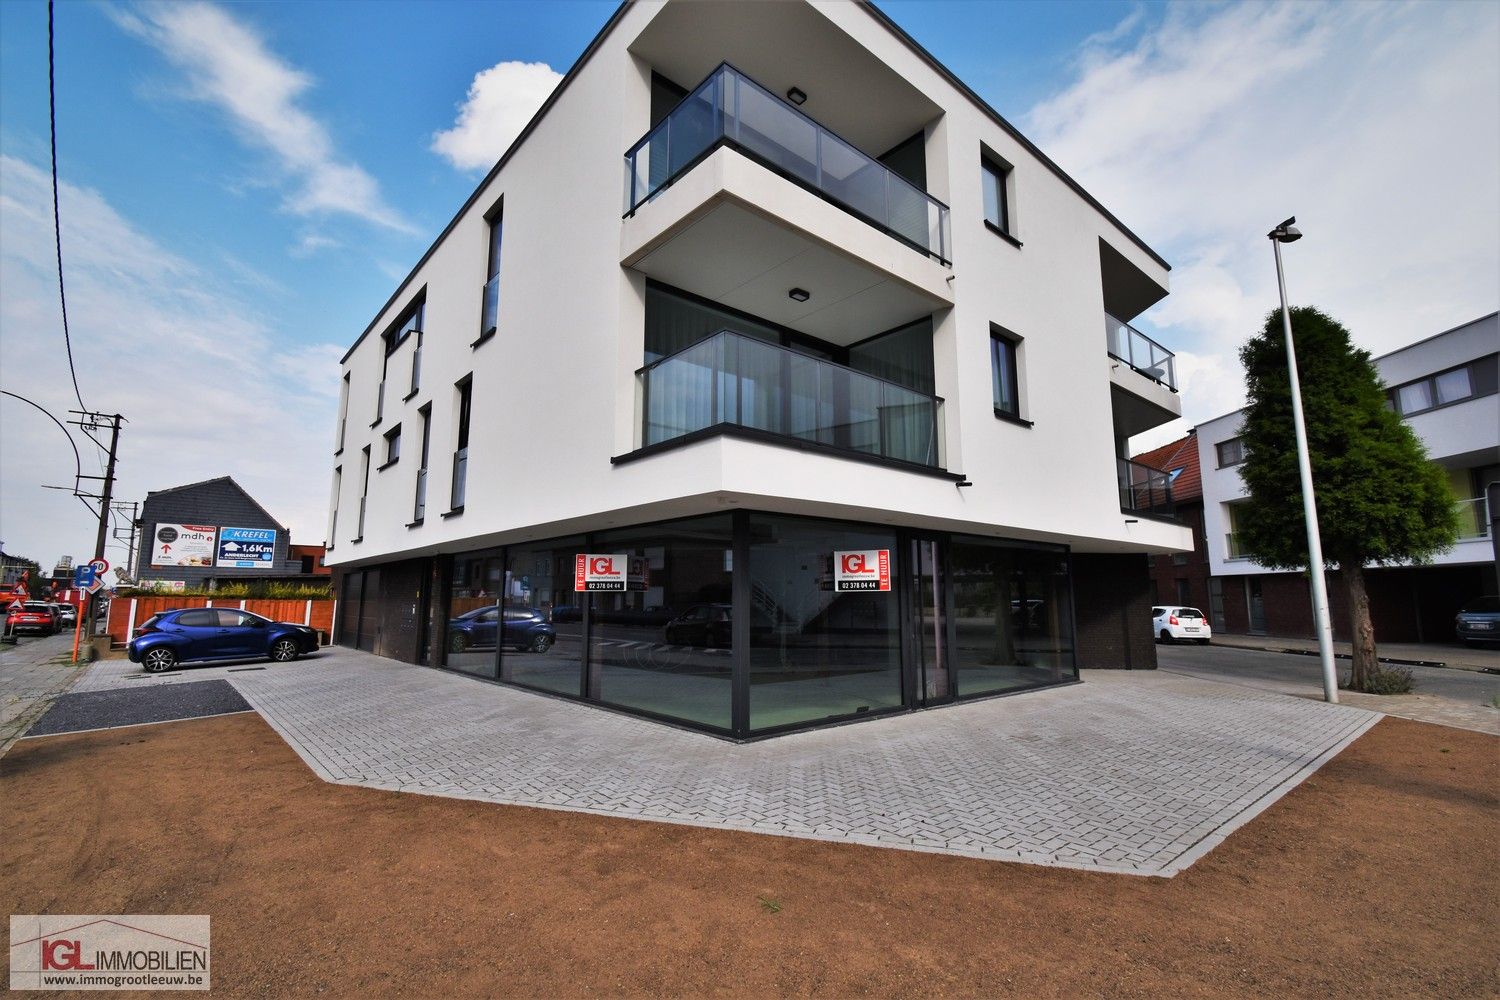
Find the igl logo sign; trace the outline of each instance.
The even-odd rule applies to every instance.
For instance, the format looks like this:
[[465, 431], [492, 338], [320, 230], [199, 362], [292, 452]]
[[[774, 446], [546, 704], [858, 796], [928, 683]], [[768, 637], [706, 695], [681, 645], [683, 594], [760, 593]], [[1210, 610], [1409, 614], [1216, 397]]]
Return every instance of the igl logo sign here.
[[79, 940], [56, 939], [42, 939], [41, 944], [41, 961], [43, 970], [91, 970], [95, 968], [94, 964], [83, 962], [81, 944]]
[[578, 553], [575, 558], [575, 591], [625, 591], [627, 587], [626, 573], [630, 557], [624, 554], [594, 554]]
[[890, 549], [834, 551], [834, 591], [839, 592], [868, 591], [891, 591], [891, 572]]

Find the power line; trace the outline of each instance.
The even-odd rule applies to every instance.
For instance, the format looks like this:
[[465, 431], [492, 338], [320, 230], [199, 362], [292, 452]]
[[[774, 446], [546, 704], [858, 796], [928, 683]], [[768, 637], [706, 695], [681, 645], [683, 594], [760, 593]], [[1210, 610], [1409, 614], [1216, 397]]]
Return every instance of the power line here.
[[48, 41], [49, 113], [51, 152], [52, 195], [53, 203], [55, 244], [58, 273], [58, 282], [65, 342], [70, 373], [77, 400], [81, 409], [88, 409], [83, 401], [74, 364], [67, 314], [60, 230], [60, 217], [58, 189], [56, 107], [55, 92], [54, 17], [54, 1], [48, 0]]
[[90, 505], [86, 499], [80, 494], [80, 486], [82, 479], [80, 454], [70, 432], [67, 431], [66, 426], [47, 410], [32, 400], [7, 390], [0, 390], [0, 395], [8, 396], [24, 402], [41, 412], [56, 424], [68, 439], [75, 456], [75, 483], [73, 489], [74, 494], [94, 516], [98, 517], [98, 511]]

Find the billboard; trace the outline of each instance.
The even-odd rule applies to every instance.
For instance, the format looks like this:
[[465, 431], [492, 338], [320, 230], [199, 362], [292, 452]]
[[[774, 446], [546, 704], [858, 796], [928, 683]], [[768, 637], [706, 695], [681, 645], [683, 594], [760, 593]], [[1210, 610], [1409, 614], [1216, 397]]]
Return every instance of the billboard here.
[[268, 528], [252, 528], [222, 527], [219, 532], [215, 566], [219, 568], [235, 568], [272, 570], [276, 568], [275, 553], [277, 530]]
[[150, 565], [154, 567], [167, 567], [171, 566], [208, 568], [213, 566], [217, 526], [182, 524], [157, 523], [153, 537]]

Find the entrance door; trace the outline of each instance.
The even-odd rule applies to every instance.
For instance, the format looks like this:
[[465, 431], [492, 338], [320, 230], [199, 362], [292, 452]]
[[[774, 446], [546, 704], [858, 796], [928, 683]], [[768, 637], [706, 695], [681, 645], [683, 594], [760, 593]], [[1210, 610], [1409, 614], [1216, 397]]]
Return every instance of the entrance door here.
[[945, 545], [937, 540], [918, 536], [910, 539], [907, 563], [911, 616], [911, 653], [916, 669], [916, 704], [925, 706], [953, 700], [954, 692], [951, 673], [948, 631], [946, 561]]
[[1252, 576], [1246, 578], [1248, 613], [1248, 629], [1253, 634], [1264, 634], [1266, 630], [1265, 612], [1262, 591], [1262, 580], [1258, 577]]

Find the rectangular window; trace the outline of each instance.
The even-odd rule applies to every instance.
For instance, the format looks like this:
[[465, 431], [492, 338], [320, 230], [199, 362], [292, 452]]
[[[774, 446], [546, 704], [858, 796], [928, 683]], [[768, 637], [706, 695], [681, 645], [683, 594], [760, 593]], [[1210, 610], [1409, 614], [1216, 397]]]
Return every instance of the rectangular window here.
[[1175, 580], [1177, 600], [1178, 605], [1189, 605], [1191, 602], [1191, 590], [1189, 580], [1179, 578]]
[[949, 655], [956, 672], [957, 695], [961, 698], [1077, 679], [1073, 654], [1073, 633], [1070, 573], [1067, 554], [1059, 547], [1030, 546], [979, 538], [954, 538], [949, 548], [955, 638]]
[[1497, 391], [1497, 355], [1493, 355], [1396, 387], [1389, 393], [1395, 409], [1404, 417], [1471, 399], [1491, 395]]
[[431, 414], [430, 404], [418, 410], [421, 423], [420, 462], [417, 474], [413, 518], [413, 524], [421, 523], [425, 519], [426, 491], [429, 461]]
[[401, 427], [398, 425], [384, 435], [384, 460], [381, 468], [391, 465], [398, 461], [400, 455], [401, 435]]
[[[500, 667], [503, 681], [574, 697], [583, 696], [584, 631], [583, 608], [590, 595], [575, 591], [574, 572], [576, 555], [590, 551], [584, 537], [508, 546], [503, 576], [502, 623], [511, 636], [505, 638]], [[651, 636], [632, 645], [641, 651], [639, 662], [650, 663], [660, 647], [660, 633], [642, 631]]]
[[342, 379], [339, 409], [339, 426], [336, 453], [342, 452], [345, 444], [345, 439], [351, 375], [347, 372]]
[[1216, 446], [1219, 467], [1221, 468], [1239, 464], [1245, 461], [1246, 451], [1243, 438], [1237, 437], [1223, 442], [1219, 442]]
[[419, 363], [415, 353], [420, 350], [421, 334], [425, 310], [425, 288], [419, 296], [382, 335], [383, 348], [382, 373], [377, 392], [376, 419], [370, 426], [375, 426], [382, 422], [389, 362], [390, 358], [412, 333], [416, 333], [418, 337], [417, 346], [414, 351], [410, 393], [415, 393], [419, 374]]
[[359, 541], [363, 539], [371, 459], [371, 449], [369, 445], [362, 449], [362, 481], [359, 505], [356, 537], [353, 541]]
[[482, 320], [479, 341], [486, 339], [496, 332], [498, 325], [500, 270], [503, 229], [503, 214], [498, 205], [488, 219], [488, 245], [487, 278], [483, 290]]
[[981, 160], [981, 178], [984, 213], [984, 220], [988, 226], [1006, 234], [1010, 233], [1009, 207], [1007, 200], [1007, 181], [1012, 168], [988, 158]]
[[464, 507], [466, 491], [466, 479], [472, 395], [472, 376], [468, 376], [457, 385], [457, 432], [452, 471], [450, 498], [450, 511], [458, 511]]
[[326, 546], [331, 549], [335, 545], [337, 538], [337, 524], [341, 490], [342, 470], [341, 466], [335, 468], [333, 475], [331, 510], [330, 520], [328, 528]]
[[992, 388], [994, 410], [998, 414], [1020, 419], [1018, 367], [1017, 358], [1017, 341], [992, 326], [991, 335]]

